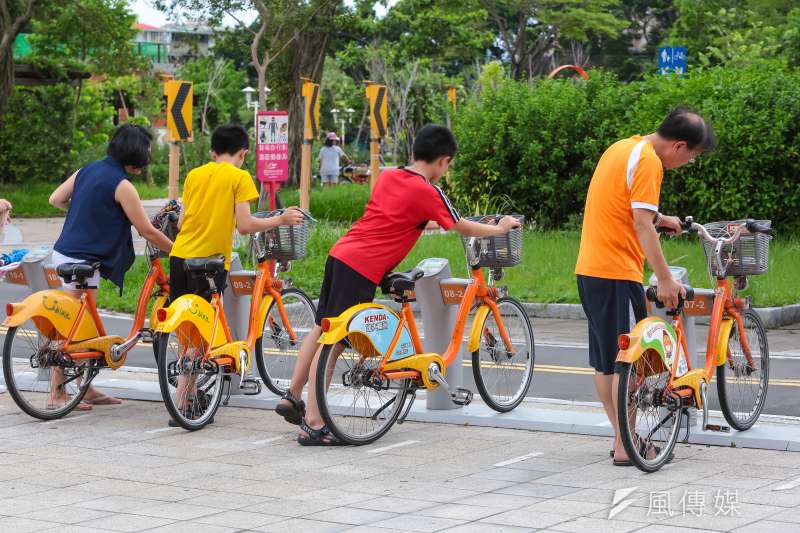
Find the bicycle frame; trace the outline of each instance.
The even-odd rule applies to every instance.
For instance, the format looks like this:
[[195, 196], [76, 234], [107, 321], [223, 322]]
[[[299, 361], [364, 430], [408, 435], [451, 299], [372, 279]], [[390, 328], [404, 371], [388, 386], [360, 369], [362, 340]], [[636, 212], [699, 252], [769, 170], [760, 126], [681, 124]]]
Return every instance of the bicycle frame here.
[[[736, 296], [727, 278], [719, 278], [716, 285], [707, 340], [705, 366], [701, 369], [693, 369], [682, 320], [679, 314], [673, 317], [671, 323], [659, 317], [650, 317], [640, 321], [626, 337], [629, 344], [625, 349], [621, 348], [617, 358], [618, 362], [633, 363], [644, 357], [650, 357], [650, 367], [653, 372], [669, 371], [670, 375], [666, 388], [681, 396], [693, 395], [697, 408], [703, 407], [700, 389], [701, 382], [709, 383], [717, 366], [725, 364], [728, 356], [728, 340], [735, 323], [745, 355], [749, 363], [753, 363], [740, 311], [746, 306], [745, 300]], [[678, 356], [678, 345], [682, 349], [687, 370], [678, 376], [680, 358]], [[669, 342], [664, 342], [665, 335]]]
[[[42, 333], [51, 338], [56, 334], [64, 342], [63, 349], [74, 360], [83, 360], [103, 357], [108, 367], [117, 368], [124, 363], [124, 356], [141, 335], [149, 300], [156, 285], [160, 288], [151, 318], [151, 327], [157, 310], [166, 300], [169, 289], [166, 276], [158, 258], [151, 258], [150, 268], [140, 294], [133, 325], [126, 340], [116, 336], [107, 336], [96, 306], [96, 301], [90, 289], [80, 289], [80, 294], [77, 298], [62, 290], [52, 290], [40, 291], [28, 297], [21, 303], [7, 304], [7, 318], [4, 325], [11, 327], [20, 325], [31, 318]], [[113, 345], [123, 345], [122, 356], [116, 362], [109, 355]]]
[[[189, 324], [196, 329], [203, 341], [203, 358], [214, 359], [218, 364], [231, 366], [234, 372], [242, 375], [250, 368], [255, 345], [262, 332], [262, 326], [273, 303], [278, 306], [278, 311], [291, 340], [296, 342], [297, 338], [288, 319], [281, 295], [283, 281], [272, 276], [270, 261], [263, 259], [257, 263], [255, 281], [252, 288], [248, 322], [248, 332], [245, 340], [234, 340], [231, 335], [219, 292], [214, 292], [210, 303], [198, 295], [188, 294], [180, 297], [160, 314], [158, 332], [168, 332], [184, 328]], [[243, 359], [242, 352], [247, 353]], [[213, 320], [205, 320], [213, 316]], [[192, 332], [184, 332], [190, 336]]]
[[[357, 335], [368, 340], [371, 348], [369, 356], [382, 357], [378, 369], [388, 379], [420, 379], [427, 388], [433, 387], [428, 378], [428, 366], [432, 363], [438, 364], [442, 373], [446, 373], [446, 367], [452, 363], [458, 354], [471, 310], [478, 302], [478, 310], [471, 326], [468, 344], [469, 351], [478, 350], [481, 334], [481, 324], [490, 311], [497, 321], [501, 336], [507, 350], [512, 353], [514, 349], [496, 303], [498, 291], [486, 283], [482, 269], [476, 268], [471, 270], [471, 279], [460, 304], [455, 325], [448, 347], [443, 354], [425, 353], [410, 304], [406, 298], [402, 302], [402, 310], [399, 316], [388, 308], [379, 304], [363, 304], [352, 307], [335, 318], [325, 319], [323, 323], [323, 334], [319, 342], [323, 344], [334, 344], [351, 335]], [[364, 332], [356, 329], [355, 319], [365, 310], [379, 310], [380, 314], [387, 313], [383, 320], [388, 327], [389, 316], [397, 320], [390, 341], [385, 349], [375, 345], [372, 339]], [[396, 351], [407, 330], [415, 352], [404, 357], [393, 359]]]

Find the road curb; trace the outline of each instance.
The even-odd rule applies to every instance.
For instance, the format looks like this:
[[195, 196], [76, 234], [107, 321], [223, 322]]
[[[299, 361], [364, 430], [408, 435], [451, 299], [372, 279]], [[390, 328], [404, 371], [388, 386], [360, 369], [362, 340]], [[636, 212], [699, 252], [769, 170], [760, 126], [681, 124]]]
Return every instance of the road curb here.
[[[448, 410], [428, 410], [423, 392], [418, 397], [407, 417], [407, 421], [447, 424], [466, 425], [547, 432], [603, 436], [612, 437], [612, 431], [605, 414], [600, 407], [590, 407], [580, 402], [555, 402], [535, 400], [526, 401], [510, 413], [497, 413], [478, 400], [466, 407]], [[794, 424], [759, 421], [753, 428], [742, 433], [732, 429], [730, 433], [700, 431], [699, 427], [692, 427], [688, 441], [693, 444], [800, 452], [800, 427]], [[162, 402], [158, 383], [99, 376], [94, 383], [108, 393], [126, 399]], [[277, 416], [272, 412], [280, 399], [267, 391], [255, 396], [232, 395], [228, 405], [235, 407], [259, 409], [266, 411], [264, 416]], [[726, 423], [719, 416], [712, 416], [710, 422]], [[681, 429], [680, 438], [686, 433]]]

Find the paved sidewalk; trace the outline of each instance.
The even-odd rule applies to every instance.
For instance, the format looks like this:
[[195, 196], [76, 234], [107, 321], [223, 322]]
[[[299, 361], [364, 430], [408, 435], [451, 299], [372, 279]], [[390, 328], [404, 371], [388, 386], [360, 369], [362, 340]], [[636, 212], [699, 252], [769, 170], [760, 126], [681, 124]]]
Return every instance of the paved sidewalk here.
[[56, 422], [40, 423], [20, 413], [7, 394], [0, 394], [0, 531], [98, 532], [103, 531], [223, 532], [244, 531], [306, 532], [325, 531], [434, 531], [491, 532], [500, 531], [675, 532], [686, 530], [800, 532], [800, 462], [793, 453], [685, 445], [677, 446], [675, 462], [660, 472], [646, 476], [633, 468], [612, 467], [608, 456], [609, 438], [410, 422], [398, 427], [369, 447], [306, 449], [293, 442], [293, 429], [272, 413], [250, 409], [222, 408], [215, 424], [194, 434], [166, 427], [167, 414], [161, 404], [135, 401], [78, 414]]

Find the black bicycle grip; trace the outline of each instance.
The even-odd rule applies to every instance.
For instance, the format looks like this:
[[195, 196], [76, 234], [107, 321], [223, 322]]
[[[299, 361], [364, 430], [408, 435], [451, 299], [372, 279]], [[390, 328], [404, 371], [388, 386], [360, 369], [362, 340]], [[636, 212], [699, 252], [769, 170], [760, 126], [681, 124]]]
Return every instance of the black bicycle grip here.
[[[656, 307], [660, 309], [666, 306], [658, 299], [657, 294], [657, 286], [650, 286], [646, 291], [646, 298], [651, 302], [655, 303]], [[691, 286], [683, 285], [685, 292], [685, 297], [679, 299], [679, 307], [683, 301], [692, 301], [695, 295], [694, 290]]]
[[761, 233], [767, 235], [772, 235], [772, 231], [771, 227], [761, 224], [752, 219], [748, 219], [745, 225], [747, 230], [751, 233]]
[[166, 218], [171, 222], [177, 222], [179, 218], [179, 216], [177, 212], [172, 211], [167, 213], [166, 214]]

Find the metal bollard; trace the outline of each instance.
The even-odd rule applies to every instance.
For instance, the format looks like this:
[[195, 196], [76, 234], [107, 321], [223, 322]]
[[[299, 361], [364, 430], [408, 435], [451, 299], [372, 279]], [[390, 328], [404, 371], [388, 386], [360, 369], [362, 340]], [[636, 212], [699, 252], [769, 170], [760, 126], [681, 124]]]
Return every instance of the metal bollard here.
[[[451, 278], [451, 272], [448, 260], [441, 258], [428, 258], [419, 263], [416, 267], [424, 271], [424, 276], [415, 283], [415, 296], [421, 313], [424, 335], [424, 347], [427, 352], [432, 352], [443, 354], [450, 342], [452, 331], [457, 317], [457, 306], [449, 305], [444, 300], [441, 287], [442, 282]], [[440, 387], [434, 390], [428, 390], [426, 397], [426, 408], [431, 409], [453, 409], [461, 407], [453, 403], [449, 393]], [[462, 348], [452, 363], [447, 369], [445, 376], [446, 380], [453, 390], [462, 385]]]

